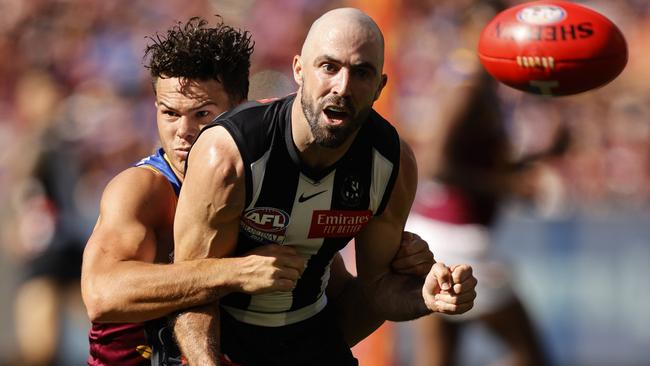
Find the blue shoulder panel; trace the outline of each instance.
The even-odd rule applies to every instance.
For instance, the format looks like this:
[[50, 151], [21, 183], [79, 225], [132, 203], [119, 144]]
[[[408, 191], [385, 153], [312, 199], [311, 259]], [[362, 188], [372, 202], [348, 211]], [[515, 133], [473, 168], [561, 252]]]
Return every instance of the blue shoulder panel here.
[[145, 165], [151, 167], [165, 176], [172, 186], [176, 194], [178, 195], [181, 187], [181, 183], [178, 178], [173, 171], [167, 160], [165, 158], [163, 149], [159, 148], [156, 153], [145, 158], [136, 163], [135, 166], [143, 166]]

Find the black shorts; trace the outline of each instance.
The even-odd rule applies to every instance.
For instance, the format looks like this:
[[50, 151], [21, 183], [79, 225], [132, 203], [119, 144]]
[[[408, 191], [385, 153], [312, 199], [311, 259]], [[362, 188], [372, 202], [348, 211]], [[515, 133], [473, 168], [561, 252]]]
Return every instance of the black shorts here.
[[150, 359], [152, 366], [180, 366], [184, 365], [181, 353], [175, 341], [172, 329], [170, 328], [168, 319], [164, 317], [148, 321], [145, 324], [145, 333], [148, 343], [152, 349], [152, 353]]
[[222, 309], [221, 314], [221, 350], [230, 359], [237, 364], [245, 366], [332, 366], [357, 366], [358, 362], [353, 356], [349, 347], [345, 341], [329, 306], [315, 316], [301, 322], [281, 327], [265, 327], [246, 324], [236, 320]]

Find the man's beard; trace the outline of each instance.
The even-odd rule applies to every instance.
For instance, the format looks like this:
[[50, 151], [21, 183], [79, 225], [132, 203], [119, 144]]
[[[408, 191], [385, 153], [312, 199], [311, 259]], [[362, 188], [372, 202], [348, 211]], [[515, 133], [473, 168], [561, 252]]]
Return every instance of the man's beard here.
[[[301, 105], [303, 113], [308, 122], [315, 141], [320, 146], [328, 148], [338, 148], [355, 132], [362, 126], [370, 112], [370, 106], [356, 114], [353, 107], [347, 98], [338, 96], [331, 96], [324, 99], [318, 108], [303, 92], [301, 98]], [[345, 108], [348, 114], [349, 121], [338, 126], [329, 126], [323, 121], [322, 125], [319, 123], [322, 117], [321, 113], [325, 105], [335, 105], [339, 107]]]

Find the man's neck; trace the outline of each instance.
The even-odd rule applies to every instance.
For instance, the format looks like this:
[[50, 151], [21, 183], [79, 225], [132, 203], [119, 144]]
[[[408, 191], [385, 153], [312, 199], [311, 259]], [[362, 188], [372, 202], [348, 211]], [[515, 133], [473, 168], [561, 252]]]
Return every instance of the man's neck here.
[[315, 170], [322, 170], [331, 166], [344, 156], [354, 140], [356, 133], [352, 135], [340, 146], [336, 148], [330, 148], [324, 147], [315, 142], [311, 130], [302, 110], [300, 99], [301, 95], [299, 91], [292, 104], [291, 121], [290, 120], [293, 142], [297, 149], [301, 161], [307, 166]]

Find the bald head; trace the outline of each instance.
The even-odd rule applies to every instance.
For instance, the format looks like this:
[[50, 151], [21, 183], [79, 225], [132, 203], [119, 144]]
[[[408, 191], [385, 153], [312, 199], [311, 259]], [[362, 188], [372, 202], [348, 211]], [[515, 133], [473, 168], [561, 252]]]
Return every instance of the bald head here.
[[331, 149], [342, 148], [353, 141], [353, 137], [366, 121], [372, 110], [372, 105], [379, 97], [387, 81], [387, 76], [383, 73], [384, 53], [384, 42], [382, 34], [377, 25], [369, 16], [357, 9], [349, 8], [342, 8], [328, 12], [315, 21], [309, 31], [302, 48], [301, 55], [296, 55], [293, 60], [293, 71], [294, 79], [299, 86], [297, 94], [299, 103], [293, 103], [292, 116], [297, 122], [294, 137], [304, 147], [312, 144]]
[[325, 44], [341, 44], [341, 46], [354, 47], [366, 46], [374, 48], [379, 62], [379, 68], [383, 67], [384, 40], [381, 32], [379, 28], [372, 18], [360, 10], [355, 8], [340, 8], [329, 11], [316, 20], [312, 25], [303, 44], [301, 52], [303, 57], [310, 57]]

